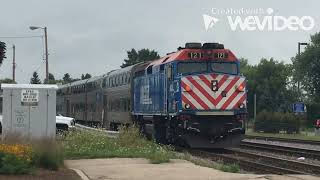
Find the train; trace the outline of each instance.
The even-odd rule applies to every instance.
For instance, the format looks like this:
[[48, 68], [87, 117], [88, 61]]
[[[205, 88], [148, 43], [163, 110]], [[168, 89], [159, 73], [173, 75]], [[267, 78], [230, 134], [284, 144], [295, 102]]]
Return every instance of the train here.
[[57, 112], [66, 116], [74, 117], [77, 122], [90, 125], [98, 125], [110, 130], [116, 130], [121, 126], [137, 125], [142, 133], [148, 137], [154, 138], [156, 142], [178, 144], [194, 148], [225, 148], [239, 145], [244, 136], [247, 116], [247, 100], [246, 79], [240, 72], [240, 62], [231, 50], [224, 48], [224, 44], [216, 43], [186, 43], [184, 47], [178, 47], [177, 51], [167, 54], [159, 59], [147, 62], [143, 62], [123, 68], [111, 71], [99, 76], [66, 84], [59, 86], [57, 93]]

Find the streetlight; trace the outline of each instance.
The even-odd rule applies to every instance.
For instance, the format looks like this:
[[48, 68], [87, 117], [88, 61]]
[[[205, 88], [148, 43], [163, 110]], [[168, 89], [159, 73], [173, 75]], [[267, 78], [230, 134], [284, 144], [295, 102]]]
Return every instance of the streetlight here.
[[[300, 59], [300, 54], [301, 54], [300, 50], [300, 46], [305, 45], [305, 46], [309, 44], [305, 42], [298, 42], [298, 59]], [[300, 93], [300, 82], [298, 79], [298, 86], [299, 98], [301, 98]]]
[[300, 46], [303, 45], [308, 45], [308, 43], [302, 42], [298, 42], [298, 56], [300, 56]]
[[46, 68], [46, 81], [48, 84], [49, 80], [49, 74], [48, 59], [48, 50], [47, 35], [47, 27], [46, 27], [30, 26], [30, 28], [29, 26], [30, 30], [42, 29], [44, 30], [45, 42], [45, 52]]

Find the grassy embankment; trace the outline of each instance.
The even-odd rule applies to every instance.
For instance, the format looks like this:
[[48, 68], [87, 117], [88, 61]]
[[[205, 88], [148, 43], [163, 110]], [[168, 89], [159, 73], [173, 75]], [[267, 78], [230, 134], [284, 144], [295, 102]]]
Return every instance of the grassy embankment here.
[[[302, 132], [298, 134], [289, 134], [271, 133], [267, 133], [253, 132], [250, 128], [247, 132], [246, 130], [246, 135], [258, 136], [269, 137], [283, 138], [292, 139], [310, 140], [315, 141], [320, 141], [320, 136], [315, 136], [314, 133], [308, 132]], [[311, 134], [313, 135], [310, 135]]]
[[174, 151], [172, 147], [160, 145], [152, 141], [150, 141], [140, 136], [139, 131], [135, 128], [124, 128], [120, 130], [119, 138], [111, 138], [107, 137], [104, 133], [95, 131], [81, 130], [70, 133], [63, 142], [64, 152], [66, 160], [67, 159], [100, 158], [111, 158], [115, 157], [126, 158], [144, 158], [149, 159], [151, 163], [163, 163], [170, 162], [170, 159], [184, 159], [192, 162], [198, 165], [217, 169], [228, 172], [239, 172], [240, 169], [238, 165], [234, 164], [230, 165], [226, 165], [221, 162], [214, 162], [191, 156], [191, 155], [186, 152], [184, 153], [178, 153]]

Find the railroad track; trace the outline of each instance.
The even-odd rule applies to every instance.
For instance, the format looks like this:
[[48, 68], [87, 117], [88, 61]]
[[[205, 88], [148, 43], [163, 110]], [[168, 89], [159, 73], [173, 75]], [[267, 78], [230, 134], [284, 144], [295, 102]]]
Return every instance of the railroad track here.
[[241, 169], [258, 173], [262, 173], [281, 174], [281, 175], [286, 174], [303, 174], [316, 175], [320, 175], [320, 166], [312, 164], [301, 162], [280, 158], [264, 155], [242, 151], [241, 149], [226, 149], [223, 153], [211, 152], [200, 150], [190, 150], [189, 152], [194, 155], [209, 159], [215, 161], [221, 160], [227, 164], [234, 163], [239, 164]]
[[294, 156], [310, 158], [320, 160], [320, 151], [318, 150], [309, 149], [298, 147], [292, 147], [281, 145], [269, 144], [257, 142], [252, 142], [242, 141], [240, 145], [241, 148], [248, 149], [260, 150], [263, 151], [275, 153], [274, 152], [281, 154], [288, 155], [294, 155]]
[[276, 141], [285, 142], [294, 143], [307, 144], [316, 145], [320, 145], [320, 141], [310, 140], [294, 139], [295, 138], [291, 139], [287, 138], [269, 137], [259, 136], [246, 135], [245, 138], [248, 139], [256, 139], [270, 141]]

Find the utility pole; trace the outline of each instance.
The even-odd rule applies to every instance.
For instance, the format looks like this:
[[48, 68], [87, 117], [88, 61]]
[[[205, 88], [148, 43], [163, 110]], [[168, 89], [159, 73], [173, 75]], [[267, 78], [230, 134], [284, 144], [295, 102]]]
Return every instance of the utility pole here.
[[[300, 59], [301, 49], [300, 51], [300, 46], [303, 45], [308, 45], [308, 43], [306, 43], [298, 42], [298, 59]], [[297, 85], [298, 87], [299, 99], [302, 100], [301, 98], [300, 89], [300, 80], [298, 79]]]
[[29, 26], [31, 27], [29, 27], [31, 30], [42, 29], [44, 30], [45, 42], [45, 53], [46, 69], [46, 78], [45, 80], [48, 84], [49, 80], [49, 74], [48, 55], [49, 55], [48, 52], [48, 42], [47, 31], [47, 27]]
[[12, 49], [13, 47], [13, 61], [12, 66], [13, 64], [12, 69], [12, 79], [15, 83], [15, 70], [16, 66], [15, 59], [15, 45], [13, 45]]
[[256, 98], [256, 92], [254, 95], [254, 123], [256, 120], [256, 114], [257, 110], [255, 109], [257, 109]]
[[44, 27], [45, 42], [45, 51], [46, 65], [46, 81], [48, 84], [49, 80], [49, 74], [48, 59], [48, 50], [47, 35], [47, 27]]

